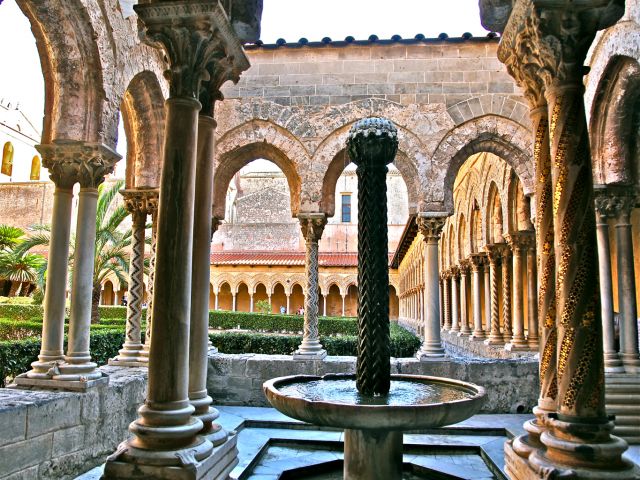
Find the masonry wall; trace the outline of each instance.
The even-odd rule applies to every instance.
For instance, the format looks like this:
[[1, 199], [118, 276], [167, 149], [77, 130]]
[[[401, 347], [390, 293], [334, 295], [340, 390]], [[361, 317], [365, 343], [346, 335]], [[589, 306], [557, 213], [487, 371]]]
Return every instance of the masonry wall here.
[[[282, 105], [337, 105], [368, 98], [381, 98], [405, 105], [411, 104], [444, 103], [447, 107], [484, 94], [514, 95], [514, 100], [520, 97], [518, 89], [496, 56], [498, 39], [476, 38], [468, 40], [436, 40], [415, 44], [379, 44], [339, 46], [331, 45], [318, 47], [298, 46], [247, 49], [252, 66], [242, 77], [238, 85], [227, 84], [224, 89], [225, 98], [261, 97]], [[526, 117], [527, 113], [524, 109], [516, 115], [515, 121]], [[515, 101], [506, 106], [513, 112], [516, 105]]]
[[146, 393], [146, 369], [140, 369], [104, 366], [100, 369], [109, 375], [109, 385], [99, 387], [87, 393], [56, 392], [0, 389], [0, 478], [7, 480], [55, 479], [60, 480], [73, 479], [79, 474], [104, 462], [107, 455], [113, 453], [120, 442], [127, 438], [129, 423], [137, 417], [137, 408], [144, 400]]

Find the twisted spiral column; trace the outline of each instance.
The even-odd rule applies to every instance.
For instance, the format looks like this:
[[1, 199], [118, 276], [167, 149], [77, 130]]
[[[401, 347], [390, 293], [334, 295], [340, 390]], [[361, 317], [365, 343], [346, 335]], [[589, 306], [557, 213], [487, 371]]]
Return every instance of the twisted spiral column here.
[[499, 294], [499, 274], [498, 269], [501, 247], [499, 243], [485, 246], [489, 263], [490, 289], [490, 304], [491, 308], [490, 313], [490, 331], [489, 338], [483, 342], [487, 345], [502, 345], [504, 342], [503, 336], [500, 330]]
[[356, 384], [359, 392], [368, 395], [388, 393], [390, 386], [390, 370], [388, 270], [388, 248], [386, 194], [386, 181], [387, 165], [394, 160], [398, 145], [397, 130], [390, 121], [378, 118], [368, 118], [355, 123], [349, 133], [347, 145], [349, 156], [357, 166], [358, 188], [358, 288], [359, 294], [358, 317], [359, 330], [358, 341], [357, 376]]
[[153, 201], [150, 205], [150, 214], [152, 218], [152, 240], [150, 252], [149, 271], [147, 288], [148, 296], [145, 337], [145, 342], [143, 347], [142, 358], [148, 362], [149, 350], [151, 343], [151, 338], [153, 315], [153, 296], [155, 275], [156, 259], [157, 231], [157, 217], [159, 190], [155, 188], [153, 196]]
[[511, 341], [513, 335], [512, 316], [512, 269], [513, 267], [511, 249], [508, 245], [503, 244], [501, 250], [502, 282], [502, 313], [503, 341], [506, 343]]
[[318, 295], [319, 283], [318, 246], [326, 221], [325, 214], [300, 214], [299, 218], [303, 235], [306, 242], [305, 264], [306, 288], [303, 339], [298, 349], [294, 354], [294, 358], [301, 359], [322, 359], [326, 357], [327, 351], [323, 349], [319, 339], [318, 321], [319, 299]]

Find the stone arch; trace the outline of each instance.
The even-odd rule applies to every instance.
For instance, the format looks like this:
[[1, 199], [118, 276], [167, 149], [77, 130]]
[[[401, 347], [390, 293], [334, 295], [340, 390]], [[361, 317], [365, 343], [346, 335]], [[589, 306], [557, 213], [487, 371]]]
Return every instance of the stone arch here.
[[159, 186], [164, 133], [164, 98], [160, 84], [155, 73], [150, 71], [143, 71], [133, 77], [122, 99], [121, 110], [128, 144], [127, 155], [126, 184], [127, 188], [142, 187], [155, 187]]
[[36, 2], [29, 0], [17, 0], [18, 5], [30, 21], [41, 63], [45, 86], [45, 106], [42, 143], [50, 143], [55, 140], [76, 140], [107, 143], [109, 147], [114, 147], [117, 125], [113, 118], [113, 108], [107, 100], [107, 93], [112, 86], [106, 82], [113, 77], [116, 63], [113, 59], [113, 51], [105, 45], [109, 43], [102, 28], [96, 29], [87, 6], [78, 0], [71, 0], [64, 2]]
[[235, 128], [228, 132], [217, 142], [216, 151], [216, 161], [213, 190], [214, 216], [221, 219], [225, 217], [227, 188], [233, 176], [244, 166], [256, 159], [263, 158], [271, 161], [281, 169], [287, 179], [291, 197], [291, 206], [292, 216], [296, 217], [300, 209], [301, 182], [298, 170], [298, 164], [308, 164], [311, 160], [305, 147], [298, 139], [284, 128], [270, 122], [259, 120], [253, 120]]
[[640, 136], [637, 132], [640, 128], [640, 64], [636, 58], [616, 54], [607, 64], [596, 90], [591, 113], [590, 126], [594, 181], [600, 184], [620, 183], [625, 184], [632, 184], [640, 181], [633, 157], [640, 154]]
[[[322, 141], [313, 155], [313, 164], [318, 166], [318, 170], [325, 173], [321, 179], [320, 208], [329, 218], [335, 214], [335, 190], [337, 182], [344, 169], [351, 161], [346, 151], [346, 141], [348, 132], [355, 121], [338, 128]], [[398, 131], [399, 148], [394, 163], [401, 175], [407, 188], [409, 210], [409, 214], [417, 212], [419, 194], [418, 169], [419, 158], [424, 150], [418, 138], [410, 131], [396, 124]], [[314, 198], [309, 198], [309, 202], [313, 203]], [[319, 167], [327, 165], [321, 169]]]
[[453, 129], [441, 140], [432, 157], [431, 170], [425, 177], [424, 182], [428, 182], [428, 186], [424, 185], [422, 190], [430, 194], [424, 198], [425, 208], [444, 207], [447, 211], [451, 211], [453, 206], [453, 187], [458, 171], [467, 158], [476, 153], [485, 152], [493, 153], [503, 159], [513, 168], [523, 184], [525, 194], [532, 194], [534, 187], [533, 163], [531, 158], [532, 147], [531, 132], [519, 124], [509, 119], [492, 115], [486, 115], [466, 122]]

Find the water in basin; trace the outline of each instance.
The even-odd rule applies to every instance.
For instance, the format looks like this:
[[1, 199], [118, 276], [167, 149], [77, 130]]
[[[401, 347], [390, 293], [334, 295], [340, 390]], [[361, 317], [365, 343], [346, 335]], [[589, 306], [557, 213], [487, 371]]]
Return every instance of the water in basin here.
[[291, 397], [303, 398], [310, 401], [321, 401], [346, 404], [399, 406], [406, 405], [419, 405], [449, 402], [471, 398], [474, 394], [458, 388], [437, 383], [424, 383], [401, 380], [391, 380], [390, 392], [386, 395], [372, 396], [362, 395], [357, 391], [355, 379], [339, 379], [334, 380], [317, 380], [283, 385], [278, 387], [279, 393]]

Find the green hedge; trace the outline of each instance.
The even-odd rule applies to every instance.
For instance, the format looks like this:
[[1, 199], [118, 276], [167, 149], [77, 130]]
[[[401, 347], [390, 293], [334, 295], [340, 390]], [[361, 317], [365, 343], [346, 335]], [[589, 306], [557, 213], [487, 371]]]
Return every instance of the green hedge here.
[[[213, 344], [222, 353], [236, 354], [243, 353], [274, 354], [291, 354], [297, 349], [303, 339], [301, 335], [272, 335], [259, 333], [237, 332], [214, 332], [209, 335]], [[391, 339], [391, 356], [401, 358], [414, 356], [421, 344], [420, 339], [396, 324], [391, 323], [390, 327]], [[320, 340], [329, 355], [355, 356], [357, 349], [357, 336], [351, 335], [334, 337], [321, 335]]]
[[[7, 377], [14, 377], [19, 374], [29, 370], [31, 362], [37, 359], [40, 349], [41, 344], [40, 339], [25, 339], [27, 340], [9, 341], [0, 341], [0, 387], [5, 387], [5, 382]], [[108, 359], [116, 356], [124, 341], [124, 332], [120, 329], [117, 330], [111, 329], [107, 330], [93, 331], [90, 338], [90, 349], [93, 360], [100, 365], [106, 364]], [[67, 341], [65, 335], [65, 351]]]
[[0, 304], [0, 318], [9, 318], [18, 321], [33, 321], [42, 322], [43, 312], [43, 307], [40, 305], [29, 305], [7, 304]]
[[[296, 315], [268, 314], [221, 311], [209, 311], [209, 325], [211, 329], [230, 330], [238, 328], [260, 332], [297, 333], [303, 330], [304, 320], [302, 316]], [[345, 318], [341, 317], [319, 317], [319, 334], [324, 335], [340, 334], [345, 335], [357, 335], [357, 320], [352, 317]]]
[[[10, 319], [6, 319], [0, 318], [0, 341], [9, 341], [20, 340], [30, 338], [39, 338], [42, 331], [42, 322], [26, 321], [18, 321]], [[114, 330], [122, 331], [125, 327], [123, 322], [121, 329], [120, 326], [108, 325], [101, 325], [99, 324], [90, 326], [91, 332]], [[65, 332], [68, 330], [68, 324], [64, 324]]]

